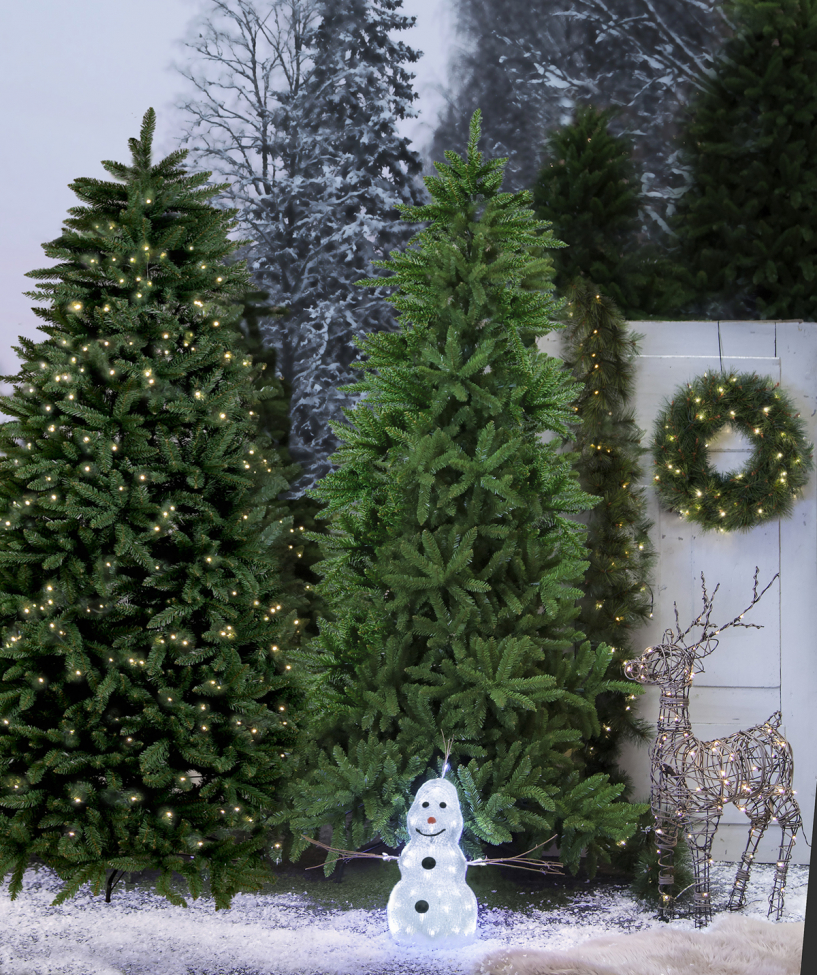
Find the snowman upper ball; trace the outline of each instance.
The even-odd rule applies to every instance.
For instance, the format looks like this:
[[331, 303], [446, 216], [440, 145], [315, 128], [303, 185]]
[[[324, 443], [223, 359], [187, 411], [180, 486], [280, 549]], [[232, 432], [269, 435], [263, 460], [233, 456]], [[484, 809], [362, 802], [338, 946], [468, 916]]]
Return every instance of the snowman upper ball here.
[[437, 947], [455, 947], [468, 942], [475, 936], [477, 915], [477, 900], [465, 881], [467, 862], [459, 846], [463, 821], [457, 790], [449, 780], [438, 778], [424, 783], [418, 791], [407, 817], [409, 839], [398, 860], [401, 878], [391, 892], [387, 910], [389, 926], [393, 936], [398, 942]]

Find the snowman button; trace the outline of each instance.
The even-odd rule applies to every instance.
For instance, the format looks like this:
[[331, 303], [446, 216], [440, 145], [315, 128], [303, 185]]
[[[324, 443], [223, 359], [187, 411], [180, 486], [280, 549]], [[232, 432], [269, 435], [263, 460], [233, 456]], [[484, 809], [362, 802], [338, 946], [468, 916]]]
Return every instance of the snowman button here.
[[429, 909], [429, 905], [427, 901], [423, 900], [418, 900], [414, 905], [416, 913], [426, 913]]
[[425, 857], [421, 862], [422, 867], [428, 870], [432, 869], [436, 866], [436, 862], [435, 858], [431, 857]]

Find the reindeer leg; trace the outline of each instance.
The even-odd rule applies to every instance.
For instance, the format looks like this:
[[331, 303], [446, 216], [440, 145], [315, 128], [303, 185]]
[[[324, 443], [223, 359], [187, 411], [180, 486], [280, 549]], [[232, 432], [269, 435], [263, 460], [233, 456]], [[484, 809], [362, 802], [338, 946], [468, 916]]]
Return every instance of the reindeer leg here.
[[698, 818], [690, 817], [687, 830], [693, 860], [695, 883], [694, 906], [694, 918], [696, 928], [707, 926], [712, 918], [712, 912], [710, 892], [710, 865], [712, 844], [720, 817], [720, 813]]
[[769, 822], [770, 814], [767, 810], [760, 811], [757, 805], [750, 814], [750, 830], [746, 847], [741, 859], [741, 864], [738, 868], [728, 904], [728, 909], [733, 911], [745, 906], [745, 893], [757, 848]]
[[773, 800], [772, 810], [781, 827], [781, 838], [772, 891], [770, 895], [768, 917], [775, 911], [775, 920], [780, 920], [783, 911], [786, 876], [791, 858], [796, 835], [802, 826], [802, 822], [798, 804], [791, 794], [788, 792]]
[[677, 819], [664, 812], [656, 812], [655, 817], [655, 841], [658, 854], [659, 920], [669, 921], [674, 912], [674, 896], [669, 892], [674, 883], [674, 872], [673, 857], [677, 842], [679, 826]]

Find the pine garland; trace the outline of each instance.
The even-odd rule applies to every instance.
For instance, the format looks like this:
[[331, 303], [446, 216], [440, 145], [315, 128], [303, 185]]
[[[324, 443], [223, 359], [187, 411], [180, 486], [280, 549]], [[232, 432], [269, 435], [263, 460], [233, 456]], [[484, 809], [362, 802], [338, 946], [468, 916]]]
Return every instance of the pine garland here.
[[[744, 374], [709, 372], [680, 387], [656, 419], [653, 447], [655, 470], [654, 483], [663, 505], [710, 531], [744, 530], [790, 513], [799, 489], [806, 484], [813, 466], [813, 446], [805, 438], [804, 425], [792, 402], [772, 379], [752, 373]], [[708, 448], [713, 435], [729, 424], [746, 435], [755, 449], [743, 469], [720, 474], [710, 464]]]

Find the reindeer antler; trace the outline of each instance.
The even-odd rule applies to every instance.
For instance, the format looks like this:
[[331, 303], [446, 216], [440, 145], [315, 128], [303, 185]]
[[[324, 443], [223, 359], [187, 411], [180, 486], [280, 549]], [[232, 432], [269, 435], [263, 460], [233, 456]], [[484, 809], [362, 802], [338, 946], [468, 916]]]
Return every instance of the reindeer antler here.
[[762, 597], [779, 577], [779, 572], [775, 574], [762, 591], [758, 592], [758, 581], [759, 569], [756, 565], [753, 580], [753, 595], [750, 604], [730, 622], [720, 625], [710, 623], [715, 595], [720, 587], [720, 582], [716, 585], [710, 596], [707, 592], [704, 573], [700, 573], [704, 606], [702, 611], [686, 630], [681, 631], [678, 614], [677, 603], [674, 603], [677, 637], [678, 641], [683, 643], [684, 637], [697, 627], [701, 627], [701, 636], [697, 643], [703, 643], [718, 635], [728, 627], [763, 628], [762, 625], [741, 622], [744, 616]]
[[[715, 631], [715, 635], [730, 627], [759, 628], [763, 628], [762, 625], [741, 622], [745, 613], [755, 606], [765, 593], [779, 577], [779, 572], [775, 574], [760, 593], [758, 593], [758, 582], [759, 568], [756, 566], [754, 574], [753, 585], [753, 594], [752, 599], [749, 605], [731, 621], [725, 624], [718, 626]], [[709, 616], [707, 613], [707, 626], [709, 621]], [[706, 636], [706, 628], [704, 631], [704, 639]]]
[[717, 583], [710, 597], [707, 591], [705, 581], [704, 573], [702, 571], [701, 579], [704, 607], [702, 611], [686, 630], [681, 631], [678, 612], [677, 603], [674, 603], [674, 610], [676, 623], [677, 641], [683, 641], [684, 637], [695, 627], [702, 626], [704, 633], [706, 632], [709, 622], [714, 602], [714, 598], [721, 584]]

